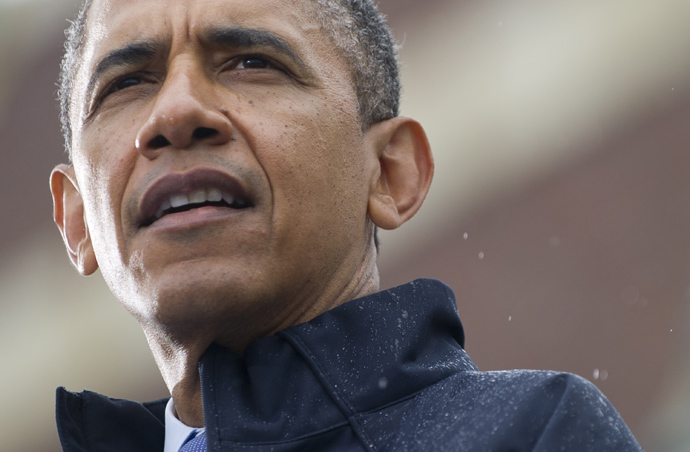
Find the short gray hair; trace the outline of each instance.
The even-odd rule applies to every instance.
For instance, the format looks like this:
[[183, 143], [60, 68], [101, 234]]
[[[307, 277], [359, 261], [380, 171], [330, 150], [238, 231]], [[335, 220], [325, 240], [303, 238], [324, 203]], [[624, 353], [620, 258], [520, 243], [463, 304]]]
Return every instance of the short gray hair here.
[[[399, 116], [400, 86], [397, 48], [384, 17], [379, 11], [372, 0], [313, 0], [316, 14], [323, 28], [346, 59], [358, 100], [360, 120], [364, 130], [377, 122]], [[66, 31], [65, 53], [62, 59], [58, 92], [62, 130], [65, 141], [66, 150], [70, 156], [72, 148], [71, 101], [76, 76], [82, 62], [83, 46], [86, 39], [86, 29], [87, 15], [92, 0], [85, 0], [77, 16]]]

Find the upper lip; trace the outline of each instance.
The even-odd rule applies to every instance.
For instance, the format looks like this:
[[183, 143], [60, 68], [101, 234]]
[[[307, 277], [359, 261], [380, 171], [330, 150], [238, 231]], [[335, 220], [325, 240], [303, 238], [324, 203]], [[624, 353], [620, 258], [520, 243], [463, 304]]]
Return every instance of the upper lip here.
[[251, 207], [253, 202], [246, 190], [238, 179], [231, 175], [218, 170], [207, 168], [197, 168], [183, 173], [173, 173], [165, 175], [154, 182], [146, 191], [139, 204], [137, 222], [140, 227], [149, 225], [158, 219], [156, 214], [163, 204], [173, 196], [178, 195], [186, 195], [201, 189], [218, 189], [223, 193], [231, 196], [244, 207]]

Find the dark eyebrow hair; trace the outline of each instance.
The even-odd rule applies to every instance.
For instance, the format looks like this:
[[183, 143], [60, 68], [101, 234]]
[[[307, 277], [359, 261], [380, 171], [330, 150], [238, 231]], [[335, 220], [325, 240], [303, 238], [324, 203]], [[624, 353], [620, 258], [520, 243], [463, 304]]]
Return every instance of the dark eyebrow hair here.
[[151, 60], [158, 54], [162, 46], [153, 42], [138, 42], [128, 44], [118, 49], [113, 50], [100, 60], [95, 69], [91, 77], [87, 86], [87, 98], [90, 98], [92, 92], [100, 77], [105, 73], [117, 67], [135, 66]]
[[[257, 47], [268, 47], [279, 53], [287, 56], [303, 69], [308, 67], [305, 62], [288, 42], [272, 33], [261, 29], [234, 27], [214, 27], [203, 33], [205, 40], [209, 43], [220, 47], [235, 48], [239, 49]], [[87, 86], [87, 100], [91, 97], [94, 88], [101, 76], [114, 68], [140, 65], [155, 58], [160, 52], [163, 46], [159, 43], [151, 41], [131, 43], [110, 52], [98, 62]]]
[[235, 27], [217, 27], [210, 29], [204, 33], [204, 38], [211, 44], [221, 47], [237, 48], [268, 47], [288, 57], [304, 68], [308, 67], [294, 48], [285, 40], [268, 31], [259, 29]]

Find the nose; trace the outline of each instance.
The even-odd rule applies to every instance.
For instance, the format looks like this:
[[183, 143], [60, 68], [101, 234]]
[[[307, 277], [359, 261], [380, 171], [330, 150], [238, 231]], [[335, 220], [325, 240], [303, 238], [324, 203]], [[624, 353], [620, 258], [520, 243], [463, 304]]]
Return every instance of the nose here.
[[149, 117], [137, 134], [135, 144], [138, 151], [148, 159], [155, 159], [164, 148], [189, 149], [197, 145], [222, 145], [233, 139], [233, 125], [223, 109], [215, 108], [214, 103], [218, 102], [211, 83], [200, 74], [196, 75], [191, 71], [178, 70], [176, 74], [169, 74], [154, 101], [154, 105]]

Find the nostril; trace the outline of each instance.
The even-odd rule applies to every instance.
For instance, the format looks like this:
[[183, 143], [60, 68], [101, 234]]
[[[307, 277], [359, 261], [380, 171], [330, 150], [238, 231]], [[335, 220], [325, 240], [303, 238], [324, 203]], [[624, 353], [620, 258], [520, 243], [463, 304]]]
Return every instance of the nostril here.
[[162, 135], [158, 135], [152, 139], [149, 144], [151, 148], [156, 149], [163, 148], [161, 147], [169, 146], [171, 143]]
[[199, 127], [194, 130], [192, 137], [196, 139], [203, 139], [208, 138], [214, 136], [218, 134], [218, 131], [214, 129], [210, 128], [203, 127]]

